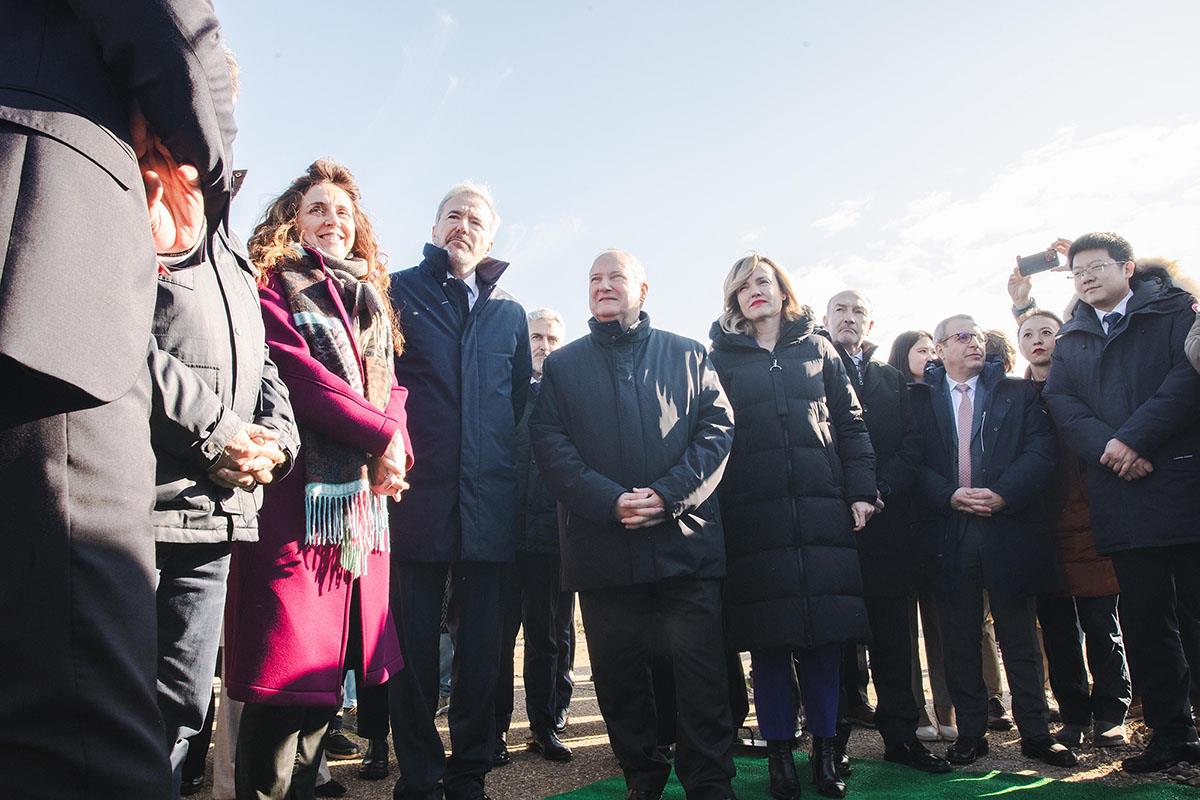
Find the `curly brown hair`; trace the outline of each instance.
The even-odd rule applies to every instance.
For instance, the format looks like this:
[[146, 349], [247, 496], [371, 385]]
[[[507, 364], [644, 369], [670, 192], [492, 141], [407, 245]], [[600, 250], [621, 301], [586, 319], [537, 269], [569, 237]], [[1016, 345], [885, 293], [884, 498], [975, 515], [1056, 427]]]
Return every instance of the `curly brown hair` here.
[[295, 258], [294, 246], [300, 242], [296, 222], [304, 195], [314, 186], [326, 183], [339, 187], [349, 196], [352, 202], [355, 233], [350, 255], [364, 260], [369, 268], [365, 279], [375, 286], [392, 322], [394, 351], [397, 356], [403, 352], [404, 337], [390, 300], [390, 279], [387, 267], [387, 256], [379, 247], [370, 221], [361, 205], [361, 193], [355, 178], [348, 168], [329, 158], [316, 160], [278, 197], [268, 205], [248, 242], [249, 255], [258, 270], [258, 285], [265, 286], [271, 277], [284, 263]]

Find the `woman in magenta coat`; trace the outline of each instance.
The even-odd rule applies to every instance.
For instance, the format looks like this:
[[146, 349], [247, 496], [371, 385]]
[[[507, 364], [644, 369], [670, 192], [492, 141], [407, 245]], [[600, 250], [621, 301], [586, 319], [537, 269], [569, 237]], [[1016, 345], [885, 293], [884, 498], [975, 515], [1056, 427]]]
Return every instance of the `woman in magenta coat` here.
[[269, 206], [250, 241], [250, 256], [259, 269], [260, 299], [270, 353], [289, 392], [301, 434], [301, 450], [291, 473], [264, 493], [258, 542], [234, 547], [226, 613], [226, 680], [229, 696], [245, 703], [236, 754], [237, 798], [312, 798], [323, 735], [334, 710], [340, 706], [344, 670], [354, 667], [367, 687], [384, 683], [403, 663], [389, 607], [388, 496], [399, 497], [411, 459], [405, 427], [405, 389], [395, 384], [392, 355], [403, 347], [388, 300], [386, 270], [367, 219], [359, 207], [359, 192], [350, 171], [330, 161], [317, 161]]

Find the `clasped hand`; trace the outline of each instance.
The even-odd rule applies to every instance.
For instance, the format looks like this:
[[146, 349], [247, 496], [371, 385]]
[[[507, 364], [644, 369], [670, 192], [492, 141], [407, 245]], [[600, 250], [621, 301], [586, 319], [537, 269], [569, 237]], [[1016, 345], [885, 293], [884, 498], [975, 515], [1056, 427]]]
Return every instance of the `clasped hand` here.
[[285, 461], [285, 455], [277, 443], [278, 435], [275, 431], [256, 424], [246, 423], [227, 444], [218, 460], [208, 472], [213, 482], [226, 488], [251, 490], [257, 484], [271, 483], [274, 468]]
[[990, 489], [962, 487], [956, 490], [951, 497], [951, 505], [955, 510], [980, 516], [988, 517], [1004, 509], [1006, 505], [1005, 499]]
[[1100, 464], [1110, 469], [1120, 477], [1128, 481], [1138, 480], [1147, 476], [1154, 469], [1151, 463], [1132, 449], [1114, 437], [1109, 440], [1100, 459]]
[[379, 456], [373, 456], [369, 461], [369, 477], [372, 491], [399, 500], [402, 493], [409, 488], [406, 477], [407, 454], [404, 447], [402, 431], [398, 429], [391, 439], [385, 452]]
[[654, 490], [646, 488], [635, 488], [629, 492], [623, 493], [617, 498], [615, 511], [618, 519], [629, 531], [653, 526], [663, 521], [666, 516], [666, 508], [663, 500]]

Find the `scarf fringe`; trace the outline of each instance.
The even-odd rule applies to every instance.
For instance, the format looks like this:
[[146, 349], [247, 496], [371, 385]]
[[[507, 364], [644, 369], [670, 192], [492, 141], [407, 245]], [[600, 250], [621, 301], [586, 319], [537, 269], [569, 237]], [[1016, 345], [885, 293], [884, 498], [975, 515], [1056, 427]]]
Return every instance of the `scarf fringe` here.
[[305, 496], [306, 527], [305, 546], [337, 545], [340, 549], [340, 565], [355, 578], [367, 574], [367, 556], [372, 553], [389, 552], [390, 546], [386, 497], [372, 493], [366, 480], [361, 480], [340, 484], [310, 483], [306, 485]]

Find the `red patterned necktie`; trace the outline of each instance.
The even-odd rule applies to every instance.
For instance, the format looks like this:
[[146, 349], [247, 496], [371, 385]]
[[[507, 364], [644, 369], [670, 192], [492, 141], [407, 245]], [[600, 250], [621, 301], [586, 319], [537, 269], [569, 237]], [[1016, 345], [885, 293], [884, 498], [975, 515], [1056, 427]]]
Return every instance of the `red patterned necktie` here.
[[957, 412], [958, 466], [958, 481], [960, 487], [972, 487], [970, 443], [973, 420], [973, 409], [969, 393], [969, 386], [964, 383], [958, 383], [955, 388], [962, 396]]

